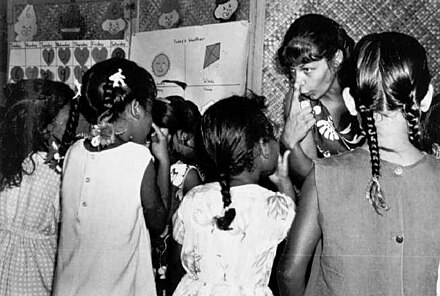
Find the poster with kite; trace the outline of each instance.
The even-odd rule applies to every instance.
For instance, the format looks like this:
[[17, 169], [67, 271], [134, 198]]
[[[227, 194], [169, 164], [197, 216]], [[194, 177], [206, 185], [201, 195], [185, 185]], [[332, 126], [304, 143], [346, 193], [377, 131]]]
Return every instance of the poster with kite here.
[[202, 112], [215, 101], [234, 94], [243, 94], [245, 90], [246, 78], [248, 31], [249, 25], [247, 21], [238, 21], [211, 25], [177, 28], [173, 29], [138, 33], [133, 35], [131, 46], [131, 59], [148, 70], [153, 76], [158, 86], [158, 96], [164, 97], [170, 95], [180, 95], [196, 103]]

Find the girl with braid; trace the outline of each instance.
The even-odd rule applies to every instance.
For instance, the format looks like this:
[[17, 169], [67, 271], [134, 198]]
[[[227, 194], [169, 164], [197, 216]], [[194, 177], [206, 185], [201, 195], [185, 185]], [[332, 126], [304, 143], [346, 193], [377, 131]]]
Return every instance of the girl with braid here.
[[[289, 234], [279, 269], [279, 284], [283, 295], [436, 295], [437, 269], [440, 257], [440, 216], [438, 212], [440, 206], [438, 177], [440, 173], [440, 160], [420, 150], [420, 119], [422, 112], [428, 111], [433, 94], [425, 49], [412, 37], [398, 32], [387, 32], [364, 36], [356, 46], [349, 65], [353, 80], [343, 92], [345, 104], [352, 115], [359, 115], [367, 136], [367, 143], [359, 148], [328, 159], [317, 160], [313, 169], [307, 177], [303, 186], [298, 212]], [[305, 280], [306, 269], [316, 245], [321, 240], [319, 264], [307, 284]]]
[[[166, 137], [157, 126], [153, 125], [151, 112], [152, 102], [156, 97], [156, 85], [151, 75], [135, 63], [121, 58], [113, 58], [93, 65], [83, 76], [79, 102], [74, 108], [71, 117], [78, 118], [79, 111], [91, 125], [90, 137], [75, 142], [69, 149], [64, 160], [62, 187], [62, 214], [58, 256], [53, 295], [137, 295], [156, 296], [156, 292], [151, 259], [150, 232], [160, 234], [164, 229], [167, 219], [167, 210], [169, 190], [170, 169]], [[154, 128], [156, 136], [151, 143], [152, 155], [145, 144], [151, 128]], [[74, 129], [74, 125], [67, 127]]]
[[[173, 218], [173, 235], [176, 241], [182, 245], [181, 252], [182, 265], [187, 272], [178, 285], [173, 295], [268, 295], [273, 295], [268, 286], [272, 266], [277, 246], [285, 237], [294, 217], [293, 187], [288, 175], [287, 161], [288, 151], [282, 158], [279, 154], [279, 147], [274, 135], [273, 126], [264, 113], [264, 97], [250, 97], [232, 96], [219, 101], [208, 108], [201, 120], [201, 138], [207, 157], [205, 165], [211, 166], [216, 175], [216, 181], [197, 186], [190, 190], [183, 200]], [[258, 185], [259, 179], [268, 175], [281, 192], [274, 192]]]
[[8, 84], [5, 89], [6, 101], [5, 113], [0, 121], [0, 295], [51, 295], [57, 245], [60, 216], [60, 187], [61, 179], [59, 166], [55, 156], [65, 130], [69, 112], [69, 103], [74, 96], [73, 90], [64, 83], [40, 79], [22, 80], [14, 84]]

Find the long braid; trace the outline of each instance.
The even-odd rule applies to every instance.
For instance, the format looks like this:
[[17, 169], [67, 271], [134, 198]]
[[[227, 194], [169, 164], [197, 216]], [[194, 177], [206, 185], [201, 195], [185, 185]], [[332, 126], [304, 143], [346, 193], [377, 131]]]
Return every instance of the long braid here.
[[408, 129], [408, 136], [411, 143], [416, 147], [420, 149], [421, 148], [421, 144], [420, 140], [421, 140], [420, 117], [420, 113], [419, 108], [417, 104], [413, 102], [412, 104], [405, 104], [403, 111], [404, 116], [407, 121]]
[[219, 229], [224, 230], [231, 230], [230, 225], [235, 217], [236, 216], [236, 212], [234, 208], [229, 208], [232, 202], [231, 198], [230, 189], [230, 178], [229, 174], [221, 173], [220, 178], [219, 183], [220, 181], [221, 190], [223, 205], [225, 211], [223, 216], [219, 216], [213, 217]]
[[376, 127], [374, 123], [373, 112], [365, 108], [362, 104], [359, 108], [363, 119], [364, 128], [366, 131], [368, 144], [369, 146], [372, 169], [372, 177], [367, 187], [366, 193], [366, 197], [370, 202], [375, 210], [378, 214], [382, 215], [381, 211], [389, 209], [385, 201], [382, 190], [379, 180], [380, 176], [380, 161], [379, 148], [377, 138], [377, 134]]

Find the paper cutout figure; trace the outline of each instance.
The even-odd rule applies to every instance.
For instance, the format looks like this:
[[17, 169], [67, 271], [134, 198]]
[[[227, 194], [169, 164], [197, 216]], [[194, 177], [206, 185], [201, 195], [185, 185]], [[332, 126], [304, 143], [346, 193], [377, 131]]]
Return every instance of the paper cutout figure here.
[[238, 0], [216, 0], [216, 7], [214, 10], [214, 18], [220, 21], [220, 22], [231, 21], [235, 21], [235, 14], [238, 8]]
[[122, 58], [125, 58], [126, 54], [124, 50], [122, 48], [118, 47], [114, 49], [111, 55], [112, 59], [114, 57]]
[[70, 48], [62, 48], [61, 46], [58, 50], [58, 56], [61, 62], [65, 65], [69, 62], [71, 56], [71, 52]]
[[66, 66], [59, 66], [58, 69], [58, 75], [59, 79], [63, 82], [65, 82], [69, 79], [70, 75], [70, 67]]
[[180, 20], [179, 12], [179, 5], [178, 0], [162, 0], [161, 6], [160, 10], [161, 14], [158, 22], [160, 26], [166, 29], [169, 29], [175, 27], [179, 24]]
[[220, 43], [214, 43], [216, 44], [207, 45], [206, 47], [204, 61], [203, 69], [207, 68], [209, 66], [220, 59]]
[[27, 67], [25, 70], [25, 72], [27, 79], [34, 79], [38, 78], [38, 69], [35, 65], [34, 67]]
[[162, 53], [160, 54], [158, 54], [154, 59], [152, 63], [152, 70], [155, 76], [160, 77], [164, 76], [168, 71], [170, 67], [170, 61], [167, 55], [166, 55]]
[[123, 8], [118, 0], [112, 0], [109, 5], [106, 13], [105, 20], [102, 24], [102, 28], [104, 31], [104, 38], [109, 39], [122, 39], [124, 35], [124, 30], [126, 26], [125, 20], [123, 18]]
[[87, 47], [82, 48], [76, 47], [74, 51], [74, 55], [78, 63], [82, 66], [84, 66], [87, 61], [89, 57], [90, 52], [89, 51]]
[[14, 66], [11, 70], [11, 79], [15, 81], [16, 82], [23, 79], [24, 77], [24, 73], [23, 69], [19, 66]]
[[91, 52], [92, 57], [96, 63], [100, 62], [106, 59], [107, 59], [108, 52], [107, 48], [104, 47], [100, 48], [96, 47], [92, 49], [92, 54]]
[[15, 38], [16, 41], [31, 41], [37, 32], [37, 22], [35, 12], [33, 6], [28, 4], [24, 9], [18, 18], [18, 22], [14, 24], [14, 31], [18, 34]]
[[74, 69], [74, 76], [76, 80], [81, 81], [84, 74], [88, 69], [88, 67], [84, 66], [75, 66]]
[[41, 78], [49, 80], [53, 80], [54, 76], [54, 75], [50, 70], [46, 70], [42, 69], [41, 68], [40, 73]]
[[51, 48], [49, 49], [45, 48], [42, 53], [43, 57], [43, 59], [46, 63], [48, 66], [53, 62], [55, 55], [55, 53], [53, 49]]
[[76, 3], [72, 0], [69, 6], [65, 12], [60, 15], [59, 22], [59, 29], [64, 40], [69, 40], [82, 39], [85, 31], [85, 25], [84, 18], [81, 13]]

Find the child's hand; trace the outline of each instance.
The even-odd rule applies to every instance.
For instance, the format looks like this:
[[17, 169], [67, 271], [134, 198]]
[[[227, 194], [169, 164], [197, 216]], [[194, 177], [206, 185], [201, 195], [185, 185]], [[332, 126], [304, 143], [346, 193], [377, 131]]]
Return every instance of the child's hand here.
[[160, 161], [162, 161], [169, 160], [168, 147], [168, 142], [167, 138], [168, 134], [168, 130], [166, 129], [160, 129], [156, 124], [152, 123], [152, 127], [154, 130], [154, 132], [151, 137], [151, 150], [154, 156]]
[[289, 176], [289, 164], [288, 166], [289, 160], [290, 150], [286, 150], [282, 157], [280, 154], [278, 161], [278, 166], [274, 174], [270, 175], [269, 177], [270, 181], [274, 183], [277, 187], [279, 191], [294, 198], [294, 194], [293, 187], [291, 180]]

